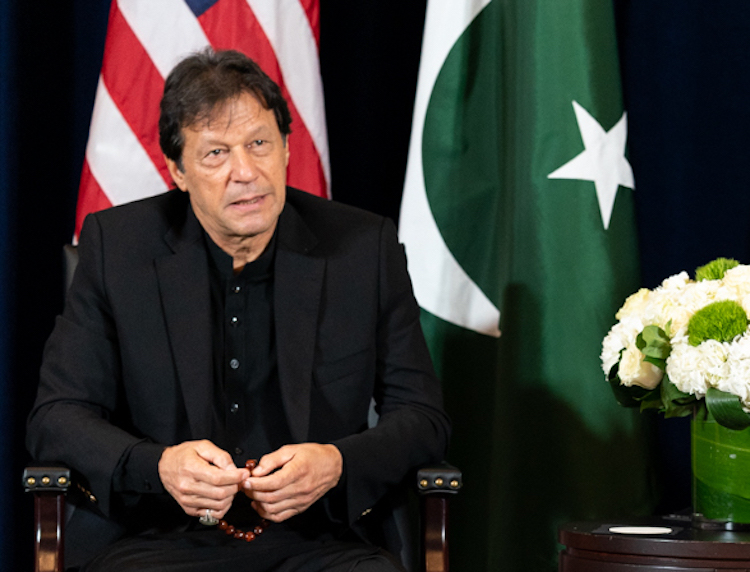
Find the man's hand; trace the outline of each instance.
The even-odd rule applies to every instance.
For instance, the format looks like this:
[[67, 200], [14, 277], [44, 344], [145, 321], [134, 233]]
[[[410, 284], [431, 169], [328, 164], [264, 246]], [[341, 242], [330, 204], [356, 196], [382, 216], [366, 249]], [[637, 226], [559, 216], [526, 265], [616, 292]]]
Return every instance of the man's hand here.
[[158, 464], [158, 471], [164, 487], [175, 499], [187, 514], [193, 516], [203, 516], [207, 509], [211, 509], [213, 517], [222, 518], [229, 509], [235, 496], [241, 485], [249, 476], [249, 471], [244, 468], [237, 469], [229, 454], [207, 440], [187, 442], [165, 449]]
[[288, 445], [262, 457], [258, 465], [244, 483], [244, 493], [253, 500], [252, 506], [262, 517], [274, 522], [280, 522], [304, 511], [338, 483], [343, 469], [343, 461], [340, 451], [333, 445], [324, 445], [312, 443]]

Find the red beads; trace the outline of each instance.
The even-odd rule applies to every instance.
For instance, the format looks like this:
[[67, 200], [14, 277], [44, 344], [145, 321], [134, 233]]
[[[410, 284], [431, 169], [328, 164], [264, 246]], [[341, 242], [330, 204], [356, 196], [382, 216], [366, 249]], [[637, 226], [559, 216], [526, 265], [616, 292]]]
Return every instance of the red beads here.
[[[228, 523], [227, 521], [222, 519], [218, 524], [218, 528], [223, 531], [229, 536], [239, 540], [245, 540], [246, 542], [250, 542], [256, 539], [258, 535], [261, 535], [270, 524], [269, 520], [262, 519], [261, 523], [255, 526], [253, 530], [245, 532]], [[251, 459], [244, 464], [246, 468], [251, 471], [258, 465], [257, 460]]]
[[235, 539], [244, 540], [248, 542], [254, 540], [257, 536], [261, 535], [270, 524], [269, 520], [263, 519], [259, 525], [256, 525], [252, 531], [245, 532], [231, 525], [223, 519], [218, 522], [218, 528], [223, 531], [229, 536], [233, 536]]

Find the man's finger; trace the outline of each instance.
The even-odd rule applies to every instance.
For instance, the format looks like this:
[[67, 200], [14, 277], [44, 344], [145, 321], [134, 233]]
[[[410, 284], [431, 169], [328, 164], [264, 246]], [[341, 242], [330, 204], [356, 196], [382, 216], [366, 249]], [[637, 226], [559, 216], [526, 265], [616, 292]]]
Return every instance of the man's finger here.
[[261, 517], [276, 523], [282, 522], [290, 518], [299, 514], [304, 510], [301, 507], [293, 506], [283, 508], [264, 505], [263, 503], [252, 502], [252, 505], [254, 509]]
[[231, 455], [226, 451], [220, 448], [208, 440], [203, 440], [195, 443], [195, 451], [200, 457], [209, 463], [223, 470], [237, 469], [233, 462]]
[[[182, 443], [165, 449], [159, 461], [159, 475], [166, 490], [171, 494], [186, 513], [195, 516], [202, 510], [211, 509], [222, 515], [230, 506], [244, 479], [249, 478], [249, 472], [246, 468], [236, 469], [228, 454], [209, 441], [204, 440]], [[214, 465], [214, 461], [220, 463], [224, 468]]]
[[295, 457], [295, 446], [290, 446], [286, 445], [273, 452], [263, 456], [256, 467], [251, 473], [253, 477], [262, 477], [270, 474], [290, 462]]

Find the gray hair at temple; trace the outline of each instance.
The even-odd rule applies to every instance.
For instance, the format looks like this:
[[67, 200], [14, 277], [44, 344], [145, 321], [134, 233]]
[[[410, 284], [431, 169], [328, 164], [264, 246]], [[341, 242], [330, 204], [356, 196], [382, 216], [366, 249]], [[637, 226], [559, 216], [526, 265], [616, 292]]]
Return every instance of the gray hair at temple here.
[[291, 117], [286, 100], [282, 96], [279, 86], [265, 74], [258, 64], [243, 54], [233, 50], [215, 51], [209, 47], [186, 58], [176, 65], [167, 77], [160, 107], [159, 129], [160, 145], [165, 156], [174, 162], [183, 170], [182, 155], [184, 144], [183, 128], [208, 120], [226, 103], [246, 93], [253, 95], [265, 108], [273, 111], [279, 129], [284, 139], [290, 134]]

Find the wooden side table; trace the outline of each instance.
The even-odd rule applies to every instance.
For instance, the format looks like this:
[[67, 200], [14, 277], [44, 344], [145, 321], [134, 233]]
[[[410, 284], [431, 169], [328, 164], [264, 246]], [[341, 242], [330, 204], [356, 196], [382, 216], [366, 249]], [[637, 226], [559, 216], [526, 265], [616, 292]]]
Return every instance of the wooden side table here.
[[[564, 547], [559, 556], [559, 572], [724, 572], [750, 572], [750, 532], [735, 532], [700, 530], [691, 527], [691, 521], [663, 518], [653, 518], [636, 521], [622, 522], [583, 522], [567, 524], [559, 529], [559, 541]], [[640, 527], [639, 533], [617, 533], [618, 527]]]

